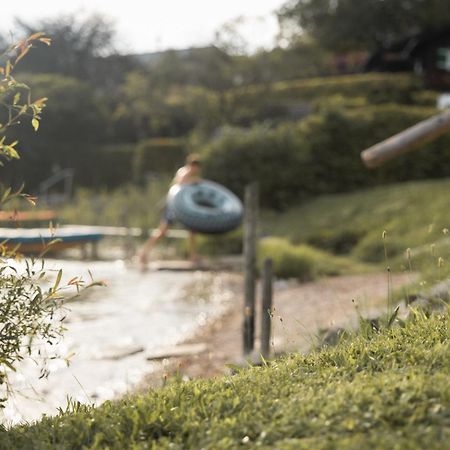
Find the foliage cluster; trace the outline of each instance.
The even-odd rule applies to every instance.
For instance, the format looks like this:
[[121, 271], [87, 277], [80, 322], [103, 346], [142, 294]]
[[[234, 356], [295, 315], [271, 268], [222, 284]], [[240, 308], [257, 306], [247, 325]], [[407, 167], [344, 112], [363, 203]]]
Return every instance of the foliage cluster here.
[[310, 281], [318, 277], [343, 275], [350, 273], [356, 273], [370, 270], [369, 267], [355, 262], [350, 259], [340, 256], [336, 256], [330, 253], [308, 245], [292, 245], [288, 240], [278, 237], [263, 238], [259, 243], [258, 254], [258, 265], [261, 270], [263, 262], [267, 257], [273, 259], [273, 266], [274, 274], [280, 278], [295, 278], [301, 281]]
[[449, 174], [450, 148], [450, 138], [446, 136], [427, 145], [421, 152], [407, 155], [376, 171], [370, 172], [363, 166], [359, 155], [362, 150], [436, 113], [433, 108], [390, 104], [342, 107], [339, 102], [328, 104], [300, 122], [284, 123], [272, 128], [260, 124], [249, 129], [233, 128], [224, 129], [204, 150], [206, 175], [228, 186], [242, 196], [244, 186], [253, 180], [260, 183], [262, 206], [280, 210], [318, 195], [356, 190], [369, 186], [400, 181], [445, 177]]
[[[52, 343], [57, 339], [62, 329], [60, 323], [53, 316], [60, 303], [60, 283], [62, 275], [59, 271], [54, 282], [47, 290], [42, 285], [43, 280], [47, 275], [42, 261], [26, 261], [21, 268], [13, 258], [19, 259], [16, 249], [9, 248], [3, 241], [0, 245], [0, 386], [1, 390], [0, 407], [3, 407], [7, 390], [8, 372], [16, 370], [18, 364], [26, 355], [30, 356], [36, 353], [33, 344], [35, 340], [44, 340]], [[13, 76], [14, 68], [27, 54], [36, 42], [49, 43], [48, 38], [42, 33], [36, 33], [7, 49], [0, 65], [0, 152], [1, 164], [12, 159], [18, 159], [19, 155], [16, 149], [18, 141], [12, 141], [7, 132], [23, 120], [36, 131], [39, 127], [42, 112], [46, 99], [42, 98], [33, 101], [28, 86], [18, 82]], [[0, 195], [0, 208], [9, 201], [23, 197], [33, 200], [20, 191], [12, 192], [11, 188], [5, 187]], [[71, 284], [76, 285], [80, 280], [74, 279]]]
[[[143, 182], [148, 172], [171, 170], [178, 157], [173, 156], [214, 140], [224, 126], [252, 127], [262, 123], [270, 127], [285, 122], [289, 129], [291, 122], [305, 117], [339, 100], [342, 108], [352, 108], [389, 103], [431, 105], [436, 96], [431, 92], [424, 94], [417, 79], [408, 75], [374, 74], [322, 77], [334, 73], [330, 65], [334, 55], [322, 49], [314, 40], [305, 39], [286, 49], [279, 48], [251, 56], [233, 56], [216, 47], [151, 55], [120, 56], [115, 50], [115, 33], [111, 23], [99, 16], [80, 18], [68, 16], [46, 21], [41, 24], [18, 23], [19, 29], [26, 33], [43, 26], [58, 42], [47, 52], [38, 47], [19, 67], [21, 81], [31, 86], [38, 96], [43, 92], [51, 99], [47, 109], [42, 113], [45, 120], [40, 134], [35, 140], [28, 126], [17, 126], [13, 140], [20, 140], [21, 160], [13, 163], [7, 171], [1, 170], [2, 182], [18, 185], [26, 179], [29, 190], [38, 191], [40, 182], [62, 168], [75, 168], [75, 185], [96, 188], [102, 186], [113, 188], [132, 181]], [[376, 139], [385, 127], [374, 120], [366, 134]], [[160, 151], [148, 150], [149, 143], [172, 141]], [[289, 203], [286, 192], [272, 203]], [[409, 114], [406, 109], [396, 112], [402, 117]], [[322, 147], [314, 152], [327, 152], [329, 148]], [[296, 174], [289, 174], [300, 180], [302, 172]], [[285, 190], [293, 190], [290, 180]], [[298, 159], [289, 155], [289, 161]], [[99, 166], [103, 170], [94, 172]]]
[[295, 24], [301, 31], [315, 38], [323, 47], [340, 51], [360, 49], [373, 50], [380, 46], [387, 45], [419, 33], [439, 29], [448, 25], [450, 21], [450, 14], [446, 0], [391, 0], [387, 1], [373, 0], [366, 0], [362, 2], [358, 0], [295, 0], [286, 3], [280, 12], [280, 19], [291, 25]]

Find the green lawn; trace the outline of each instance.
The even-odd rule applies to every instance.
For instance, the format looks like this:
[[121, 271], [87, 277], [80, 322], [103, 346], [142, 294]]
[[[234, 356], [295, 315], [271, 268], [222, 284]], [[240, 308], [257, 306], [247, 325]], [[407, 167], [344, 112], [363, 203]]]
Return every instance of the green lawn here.
[[[357, 261], [386, 264], [386, 252], [388, 257], [387, 263], [395, 270], [419, 270], [427, 273], [437, 281], [450, 272], [446, 261], [450, 254], [450, 246], [446, 241], [450, 227], [450, 204], [447, 196], [450, 191], [450, 180], [436, 180], [404, 183], [374, 188], [353, 193], [323, 196], [280, 214], [264, 213], [263, 229], [266, 234], [288, 238], [293, 244], [308, 244], [336, 254], [344, 255]], [[406, 256], [408, 248], [412, 249], [410, 261]], [[437, 268], [441, 256], [441, 268]], [[381, 236], [387, 231], [385, 239]]]
[[162, 389], [121, 401], [108, 402], [98, 408], [80, 407], [76, 411], [53, 418], [44, 418], [40, 423], [0, 431], [0, 449], [119, 449], [226, 449], [252, 447], [271, 449], [447, 449], [450, 441], [450, 385], [448, 315], [427, 317], [418, 313], [412, 321], [381, 332], [369, 332], [348, 338], [335, 347], [305, 356], [292, 355], [261, 368], [244, 369], [236, 375], [217, 379], [172, 383]]

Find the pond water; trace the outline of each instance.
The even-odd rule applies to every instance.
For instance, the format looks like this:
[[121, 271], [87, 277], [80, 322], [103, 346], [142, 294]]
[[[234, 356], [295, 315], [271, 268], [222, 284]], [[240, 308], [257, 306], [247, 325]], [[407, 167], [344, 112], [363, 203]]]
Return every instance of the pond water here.
[[172, 346], [192, 334], [199, 326], [223, 311], [229, 299], [223, 291], [221, 295], [210, 295], [219, 277], [209, 274], [193, 272], [172, 272], [156, 271], [143, 273], [136, 269], [127, 267], [123, 261], [103, 262], [90, 262], [55, 260], [47, 260], [46, 268], [63, 269], [63, 281], [82, 275], [84, 279], [89, 279], [88, 271], [92, 272], [94, 278], [104, 280], [108, 286], [89, 289], [77, 300], [67, 304], [64, 336], [56, 346], [45, 345], [46, 355], [71, 356], [69, 365], [60, 357], [48, 363], [49, 377], [38, 380], [40, 370], [37, 363], [29, 359], [21, 363], [17, 372], [8, 374], [13, 392], [3, 412], [3, 422], [8, 424], [38, 419], [43, 414], [56, 414], [58, 407], [66, 408], [68, 397], [81, 402], [97, 404], [125, 393], [142, 381], [145, 374], [161, 367], [159, 363], [147, 361], [146, 356], [153, 351]]

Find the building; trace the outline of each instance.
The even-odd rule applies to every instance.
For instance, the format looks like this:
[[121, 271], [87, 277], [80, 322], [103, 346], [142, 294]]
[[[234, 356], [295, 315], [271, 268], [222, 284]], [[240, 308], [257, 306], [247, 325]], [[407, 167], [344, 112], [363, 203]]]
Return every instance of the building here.
[[433, 89], [444, 90], [450, 89], [450, 25], [439, 30], [422, 33], [384, 47], [372, 54], [369, 58], [366, 65], [366, 71], [387, 71], [391, 72], [408, 71], [413, 72], [423, 77], [426, 86]]

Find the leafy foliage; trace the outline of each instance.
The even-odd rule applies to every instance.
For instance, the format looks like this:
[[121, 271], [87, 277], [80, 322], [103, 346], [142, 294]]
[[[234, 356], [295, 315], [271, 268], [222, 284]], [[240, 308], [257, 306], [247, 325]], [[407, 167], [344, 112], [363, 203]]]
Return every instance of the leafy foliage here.
[[321, 276], [334, 276], [349, 273], [355, 273], [369, 270], [369, 267], [353, 262], [349, 259], [336, 256], [308, 245], [293, 245], [286, 239], [274, 237], [261, 239], [258, 254], [258, 263], [261, 270], [264, 258], [271, 258], [273, 261], [273, 266], [274, 274], [280, 278], [295, 278], [302, 281], [309, 281]]
[[116, 88], [123, 79], [124, 72], [136, 66], [130, 57], [118, 55], [115, 51], [115, 30], [112, 22], [97, 14], [86, 16], [65, 15], [32, 23], [21, 20], [16, 20], [16, 28], [18, 32], [26, 36], [36, 33], [40, 30], [46, 30], [46, 36], [52, 39], [53, 45], [48, 49], [38, 46], [21, 65], [18, 71], [39, 74], [57, 74], [70, 77], [89, 82], [101, 91], [107, 91]]
[[[402, 183], [346, 194], [322, 196], [303, 205], [294, 207], [281, 214], [265, 213], [262, 220], [264, 233], [285, 238], [295, 244], [307, 244], [331, 253], [344, 254], [354, 260], [389, 265], [392, 271], [412, 271], [422, 273], [417, 289], [421, 291], [428, 286], [441, 282], [450, 275], [450, 249], [448, 235], [450, 227], [450, 214], [446, 206], [447, 198], [446, 193], [450, 185], [448, 180], [425, 181]], [[386, 239], [381, 238], [386, 231]]]
[[7, 169], [2, 170], [2, 181], [16, 186], [26, 182], [27, 188], [33, 189], [36, 193], [39, 183], [50, 176], [60, 168], [75, 168], [81, 180], [87, 167], [92, 166], [91, 160], [92, 156], [91, 149], [99, 144], [107, 135], [106, 121], [103, 107], [95, 98], [92, 87], [85, 82], [55, 74], [19, 74], [17, 78], [21, 86], [28, 85], [36, 96], [47, 95], [50, 99], [46, 108], [40, 115], [44, 122], [37, 135], [27, 123], [17, 124], [10, 132], [10, 136], [19, 141], [21, 158], [9, 165]]
[[[39, 264], [35, 261], [27, 262], [24, 270], [18, 269], [13, 262], [14, 257], [18, 258], [17, 249], [8, 248], [7, 243], [2, 242], [0, 246], [0, 386], [2, 390], [7, 382], [7, 370], [15, 370], [18, 363], [27, 353], [30, 357], [33, 349], [32, 344], [34, 339], [42, 339], [52, 343], [61, 332], [61, 325], [52, 319], [59, 302], [59, 287], [61, 279], [61, 272], [57, 273], [54, 285], [45, 291], [40, 284], [46, 275], [43, 263]], [[16, 150], [17, 141], [12, 142], [7, 139], [6, 132], [25, 118], [29, 120], [34, 130], [38, 131], [42, 110], [47, 99], [32, 101], [29, 89], [26, 85], [17, 82], [12, 74], [13, 69], [28, 52], [36, 41], [50, 43], [43, 33], [37, 33], [14, 45], [7, 50], [4, 64], [0, 68], [0, 121], [0, 155], [4, 160], [17, 159], [19, 155]], [[0, 201], [1, 206], [16, 197], [25, 196], [21, 191], [13, 192], [7, 187], [2, 194]], [[5, 399], [0, 398], [0, 408]]]
[[40, 115], [47, 99], [45, 97], [32, 101], [29, 89], [25, 84], [19, 83], [14, 79], [12, 73], [16, 66], [27, 54], [35, 42], [39, 41], [47, 44], [51, 43], [43, 33], [36, 33], [28, 38], [24, 39], [17, 43], [6, 49], [4, 56], [0, 61], [0, 157], [7, 160], [20, 158], [16, 149], [17, 141], [10, 142], [5, 136], [6, 130], [14, 126], [18, 125], [23, 117], [27, 116], [31, 118], [31, 124], [36, 132], [39, 126]]
[[317, 39], [321, 45], [335, 50], [356, 49], [360, 48], [371, 49], [381, 44], [387, 44], [423, 31], [427, 31], [448, 25], [450, 21], [450, 14], [447, 0], [367, 0], [363, 1], [355, 0], [296, 0], [285, 5], [280, 12], [281, 20], [295, 21], [302, 30]]
[[422, 152], [405, 156], [375, 172], [367, 172], [360, 159], [360, 151], [434, 114], [436, 109], [427, 107], [414, 107], [390, 104], [343, 107], [330, 101], [323, 107], [319, 107], [318, 112], [297, 123], [282, 124], [272, 128], [265, 126], [255, 126], [251, 129], [232, 128], [226, 129], [204, 149], [206, 175], [228, 186], [240, 195], [246, 183], [257, 180], [260, 184], [262, 205], [270, 208], [281, 209], [320, 194], [344, 192], [382, 183], [448, 176], [449, 152], [449, 138], [446, 136], [425, 146]]
[[234, 376], [205, 381], [175, 382], [162, 389], [92, 408], [74, 404], [72, 410], [53, 418], [45, 418], [37, 424], [18, 426], [10, 430], [0, 430], [0, 449], [20, 448], [24, 450], [56, 448], [61, 450], [78, 448], [93, 449], [105, 448], [116, 449], [172, 448], [179, 449], [256, 447], [290, 449], [323, 449], [346, 448], [350, 449], [421, 448], [445, 449], [449, 440], [448, 397], [450, 390], [448, 316], [434, 316], [427, 318], [418, 312], [412, 319], [402, 325], [381, 331], [369, 329], [363, 334], [346, 339], [337, 346], [305, 356], [293, 355], [269, 363], [262, 367], [243, 370]]

